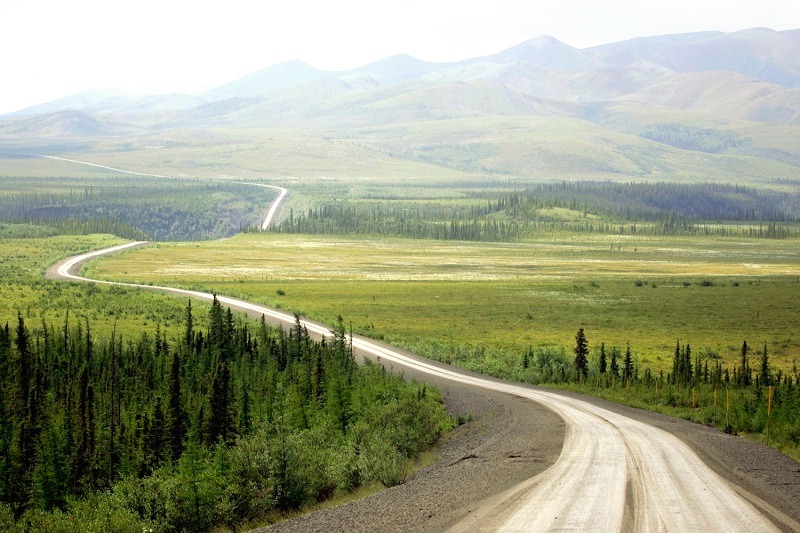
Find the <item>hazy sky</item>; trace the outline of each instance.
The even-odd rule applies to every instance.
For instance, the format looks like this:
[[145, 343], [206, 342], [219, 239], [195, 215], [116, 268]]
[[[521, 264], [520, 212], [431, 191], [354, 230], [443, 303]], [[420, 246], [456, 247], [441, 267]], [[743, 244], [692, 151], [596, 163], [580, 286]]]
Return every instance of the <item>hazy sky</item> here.
[[349, 69], [397, 53], [408, 53], [420, 59], [439, 62], [459, 60], [497, 52], [533, 37], [546, 34], [579, 48], [642, 36], [709, 30], [731, 31], [760, 26], [779, 30], [800, 28], [800, 0], [677, 0], [652, 2], [648, 0], [413, 0], [392, 3], [375, 0], [295, 0], [263, 1], [226, 0], [211, 2], [175, 0], [0, 0], [0, 73], [0, 114], [93, 88], [121, 87], [137, 93], [178, 91], [190, 92], [224, 83], [279, 62], [298, 59], [325, 70]]

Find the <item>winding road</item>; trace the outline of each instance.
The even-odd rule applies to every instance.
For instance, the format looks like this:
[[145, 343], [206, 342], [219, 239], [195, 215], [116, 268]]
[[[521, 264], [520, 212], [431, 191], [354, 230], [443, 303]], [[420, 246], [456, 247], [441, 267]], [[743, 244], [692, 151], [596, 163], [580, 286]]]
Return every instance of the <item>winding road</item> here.
[[[388, 345], [355, 335], [352, 342], [356, 353], [430, 376], [473, 387], [476, 394], [488, 390], [531, 400], [547, 407], [564, 420], [566, 428], [562, 451], [555, 463], [543, 472], [488, 500], [453, 526], [452, 531], [707, 531], [800, 531], [800, 523], [749, 492], [717, 474], [683, 441], [667, 431], [572, 396], [484, 378], [415, 357]], [[88, 279], [79, 275], [80, 265], [102, 255], [120, 252], [148, 244], [144, 242], [133, 242], [65, 259], [48, 270], [47, 276], [67, 280], [137, 287], [206, 300], [212, 300], [212, 294], [199, 291]], [[253, 315], [263, 315], [273, 323], [294, 324], [295, 316], [250, 302], [224, 296], [216, 296], [221, 303]], [[309, 332], [318, 336], [330, 335], [329, 327], [307, 320], [301, 320]], [[267, 227], [285, 194], [285, 189], [263, 217], [262, 227]]]

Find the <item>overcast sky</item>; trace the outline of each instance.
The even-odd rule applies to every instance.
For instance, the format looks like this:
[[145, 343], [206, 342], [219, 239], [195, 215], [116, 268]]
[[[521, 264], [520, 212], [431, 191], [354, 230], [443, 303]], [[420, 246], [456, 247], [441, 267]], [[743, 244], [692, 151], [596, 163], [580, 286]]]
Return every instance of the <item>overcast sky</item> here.
[[800, 0], [677, 0], [652, 2], [648, 0], [411, 0], [390, 3], [377, 0], [286, 0], [272, 1], [218, 0], [214, 2], [167, 0], [0, 0], [0, 114], [94, 88], [122, 88], [138, 93], [179, 91], [189, 93], [227, 82], [276, 63], [297, 59], [326, 70], [350, 69], [400, 52], [428, 61], [445, 62], [494, 53], [544, 33], [579, 48], [637, 37], [708, 30], [732, 31], [761, 26], [779, 30], [800, 28]]

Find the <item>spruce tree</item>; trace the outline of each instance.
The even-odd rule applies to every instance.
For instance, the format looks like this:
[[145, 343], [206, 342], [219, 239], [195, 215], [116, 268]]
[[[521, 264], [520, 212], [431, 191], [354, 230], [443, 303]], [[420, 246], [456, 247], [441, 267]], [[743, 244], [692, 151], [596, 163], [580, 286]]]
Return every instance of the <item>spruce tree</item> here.
[[220, 440], [226, 443], [232, 435], [232, 424], [230, 394], [230, 373], [227, 361], [221, 361], [218, 365], [212, 380], [209, 402], [209, 413], [208, 440], [209, 444], [213, 444]]
[[619, 377], [619, 365], [618, 361], [619, 355], [619, 351], [617, 347], [613, 346], [610, 350], [610, 359], [609, 370], [613, 377]]
[[746, 341], [744, 341], [741, 350], [741, 365], [739, 371], [737, 383], [741, 386], [749, 386], [751, 382], [751, 370], [749, 364], [748, 358], [748, 354], [749, 348]]
[[585, 380], [588, 375], [588, 343], [585, 336], [583, 328], [580, 328], [577, 333], [575, 338], [576, 344], [574, 350], [575, 358], [574, 363], [576, 371]]
[[599, 366], [599, 371], [602, 375], [607, 372], [607, 357], [604, 343], [605, 342], [601, 343], [598, 368]]
[[633, 365], [632, 356], [629, 342], [627, 345], [623, 363], [623, 379], [630, 380], [633, 376]]
[[194, 338], [193, 319], [192, 310], [191, 299], [189, 299], [187, 305], [185, 313], [185, 323], [184, 344], [190, 351], [194, 344]]
[[766, 386], [770, 386], [772, 383], [772, 379], [770, 373], [769, 362], [769, 358], [767, 346], [766, 341], [764, 344], [761, 360], [761, 374], [760, 379], [761, 385]]
[[35, 418], [35, 409], [31, 400], [32, 392], [31, 388], [35, 373], [29, 333], [25, 325], [22, 315], [18, 311], [18, 322], [15, 341], [16, 355], [13, 365], [12, 413], [17, 455], [15, 462], [14, 486], [12, 499], [17, 505], [18, 510], [23, 510], [30, 490], [32, 480], [31, 475], [35, 462], [38, 422]]
[[[174, 350], [170, 370], [169, 395], [167, 421], [168, 427], [167, 431], [171, 458], [176, 461], [181, 455], [183, 450], [183, 443], [187, 430], [187, 416], [182, 404], [181, 391], [181, 371], [179, 350]], [[192, 349], [187, 346], [186, 350]]]

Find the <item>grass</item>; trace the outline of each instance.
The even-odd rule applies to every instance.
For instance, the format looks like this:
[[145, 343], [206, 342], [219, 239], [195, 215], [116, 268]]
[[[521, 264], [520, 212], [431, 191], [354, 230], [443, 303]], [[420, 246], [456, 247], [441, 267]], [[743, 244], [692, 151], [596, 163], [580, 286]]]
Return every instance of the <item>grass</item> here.
[[212, 243], [163, 244], [92, 263], [88, 276], [197, 287], [244, 297], [334, 323], [339, 314], [356, 332], [384, 339], [442, 359], [477, 365], [511, 365], [528, 346], [572, 346], [577, 327], [584, 327], [592, 347], [630, 344], [641, 366], [668, 370], [676, 341], [689, 342], [695, 351], [734, 362], [743, 339], [755, 347], [767, 341], [775, 367], [788, 369], [800, 355], [800, 341], [796, 331], [800, 310], [800, 259], [796, 242], [713, 238], [629, 238], [551, 233], [522, 244], [445, 242], [392, 239], [345, 238], [273, 235], [244, 235]]
[[[511, 180], [533, 182], [581, 179], [627, 181], [732, 182], [776, 188], [776, 180], [797, 179], [797, 128], [707, 117], [694, 113], [629, 103], [616, 103], [590, 120], [573, 117], [522, 116], [513, 110], [498, 115], [462, 116], [420, 116], [401, 121], [391, 112], [382, 119], [381, 105], [371, 106], [367, 123], [357, 120], [336, 121], [336, 125], [305, 120], [273, 128], [228, 128], [216, 126], [202, 129], [181, 130], [61, 144], [22, 139], [0, 139], [0, 151], [30, 153], [45, 152], [131, 170], [187, 177], [274, 180], [295, 189], [297, 184], [325, 180], [354, 183], [385, 179], [444, 184], [463, 181]], [[745, 146], [719, 154], [682, 150], [638, 137], [635, 133], [650, 124], [677, 123], [733, 133], [750, 141]], [[28, 160], [5, 160], [0, 175], [13, 176], [92, 175], [92, 170], [51, 162], [38, 162], [34, 165]], [[566, 110], [572, 116], [578, 109]]]
[[[595, 377], [596, 382], [584, 384], [571, 383], [547, 384], [552, 388], [583, 393], [599, 397], [612, 402], [655, 412], [705, 425], [717, 427], [721, 431], [725, 431], [726, 425], [730, 424], [734, 427], [759, 416], [746, 413], [745, 405], [750, 402], [751, 406], [758, 403], [763, 411], [761, 423], [766, 419], [766, 392], [758, 401], [754, 399], [752, 390], [723, 385], [715, 391], [714, 385], [706, 384], [695, 387], [668, 385], [658, 388], [638, 382], [632, 386], [625, 386], [619, 383], [614, 387], [600, 386], [601, 380]], [[791, 426], [784, 417], [791, 408], [786, 408], [781, 416], [772, 415], [773, 433], [769, 440], [765, 431], [754, 431], [739, 433], [744, 437], [773, 447], [796, 461], [800, 461], [800, 449], [797, 445], [797, 438]]]
[[[179, 338], [183, 331], [183, 323], [186, 300], [149, 291], [46, 280], [43, 276], [46, 268], [62, 258], [86, 251], [120, 244], [123, 240], [110, 235], [91, 235], [87, 236], [62, 236], [32, 239], [3, 239], [0, 243], [0, 326], [16, 327], [17, 313], [22, 315], [27, 326], [34, 329], [41, 328], [43, 321], [57, 328], [61, 328], [68, 311], [73, 326], [87, 318], [91, 321], [94, 334], [107, 335], [115, 328], [127, 339], [135, 339], [143, 332], [153, 336], [157, 323], [170, 342]], [[207, 317], [202, 310], [206, 304], [196, 303], [199, 324]]]

